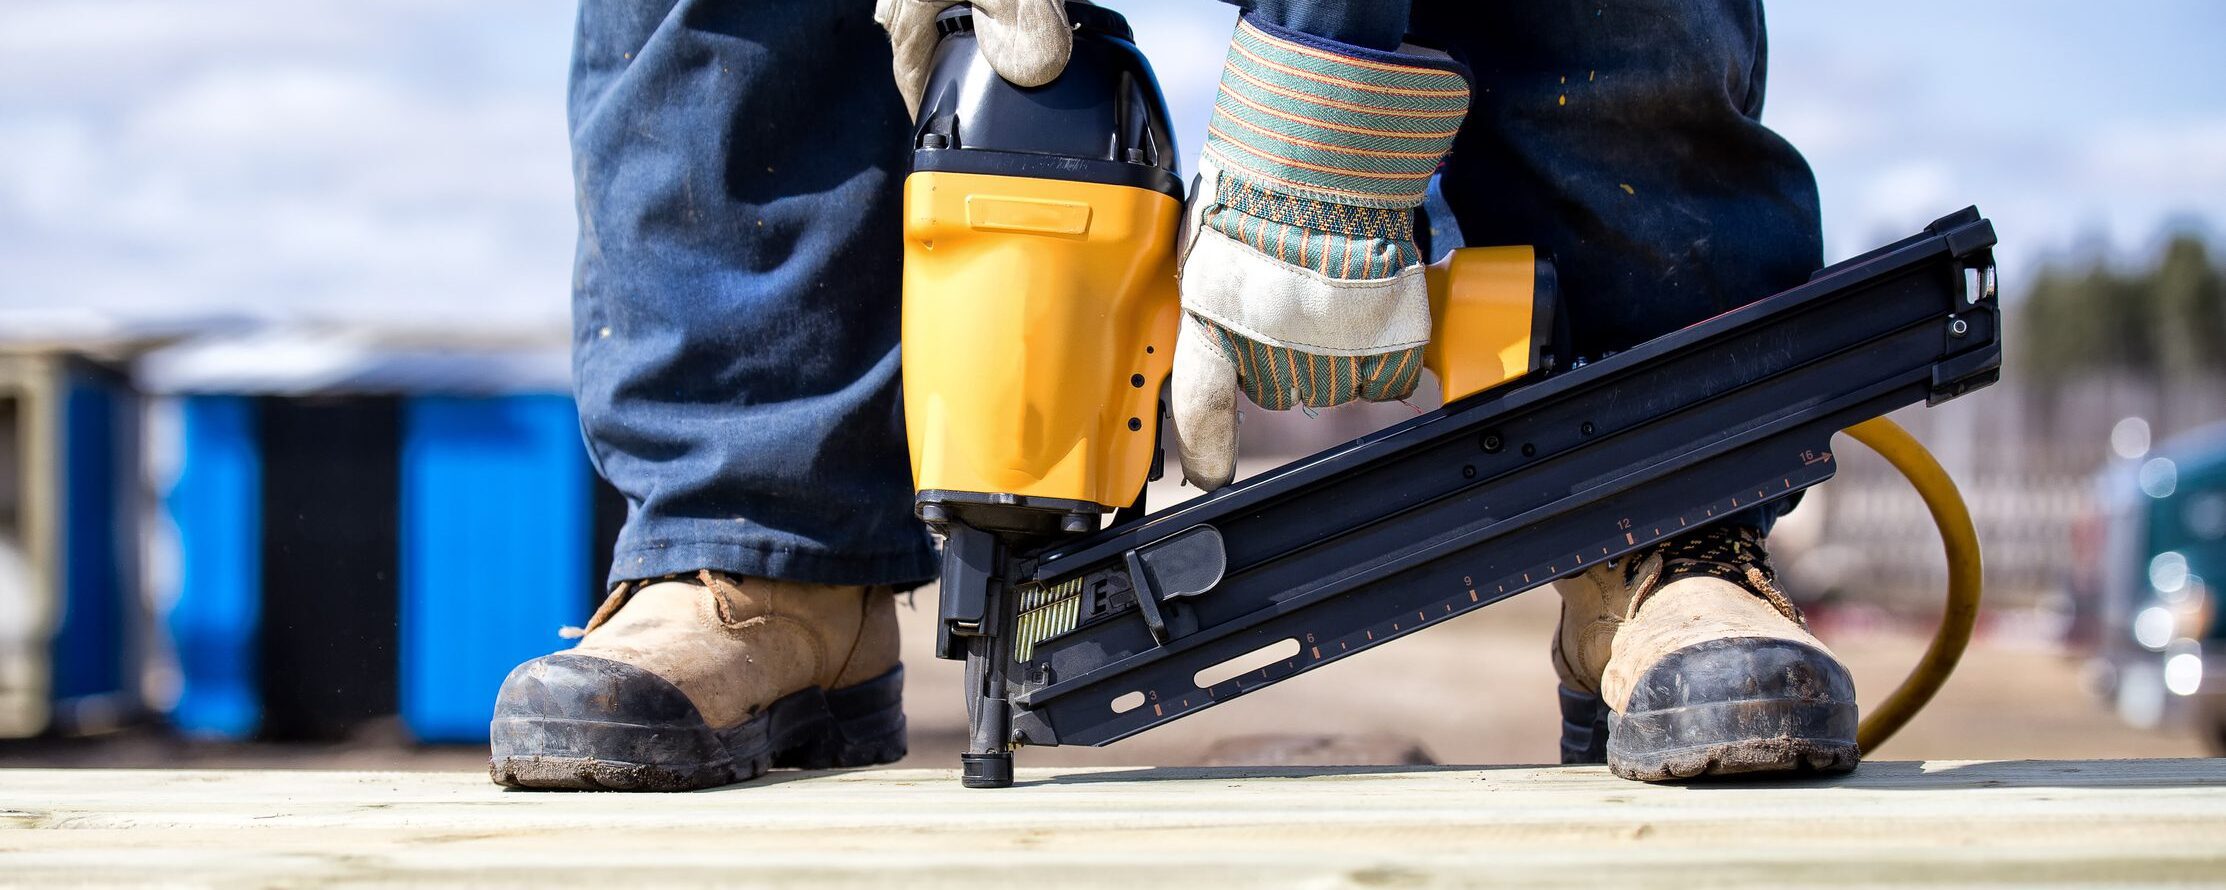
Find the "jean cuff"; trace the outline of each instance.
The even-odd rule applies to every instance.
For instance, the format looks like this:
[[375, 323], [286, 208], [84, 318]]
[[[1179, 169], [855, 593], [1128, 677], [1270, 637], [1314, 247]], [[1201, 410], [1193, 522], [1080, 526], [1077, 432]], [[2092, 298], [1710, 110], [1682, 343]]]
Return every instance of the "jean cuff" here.
[[615, 553], [607, 584], [691, 573], [706, 569], [738, 575], [834, 585], [890, 585], [906, 591], [935, 579], [939, 567], [934, 550], [924, 530], [919, 536], [917, 546], [891, 553], [860, 555], [825, 552], [772, 543], [740, 540], [716, 541], [657, 540], [621, 543]]

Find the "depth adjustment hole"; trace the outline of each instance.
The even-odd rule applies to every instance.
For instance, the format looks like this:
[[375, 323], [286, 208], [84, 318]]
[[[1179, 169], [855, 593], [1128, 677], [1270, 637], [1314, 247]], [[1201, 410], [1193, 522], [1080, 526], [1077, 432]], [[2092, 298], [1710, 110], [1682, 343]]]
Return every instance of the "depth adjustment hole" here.
[[1223, 682], [1293, 658], [1300, 653], [1301, 646], [1296, 638], [1286, 638], [1200, 670], [1193, 677], [1194, 684], [1200, 689], [1206, 689]]

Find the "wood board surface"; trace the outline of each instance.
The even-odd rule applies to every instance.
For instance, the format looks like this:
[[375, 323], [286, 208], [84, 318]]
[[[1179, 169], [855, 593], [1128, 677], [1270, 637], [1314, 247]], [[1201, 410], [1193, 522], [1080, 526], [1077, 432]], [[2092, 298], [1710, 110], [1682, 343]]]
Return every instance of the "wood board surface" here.
[[682, 795], [504, 792], [476, 773], [108, 770], [0, 770], [0, 884], [299, 886], [374, 884], [654, 884], [1123, 887], [1150, 886], [1459, 886], [1514, 883], [1567, 886], [1676, 887], [1797, 883], [1824, 885], [2226, 883], [2226, 760], [1876, 762], [1838, 780], [1654, 787], [1615, 779], [1600, 767], [1106, 768], [1025, 769], [1011, 790], [964, 790], [947, 769], [776, 774], [752, 784]]

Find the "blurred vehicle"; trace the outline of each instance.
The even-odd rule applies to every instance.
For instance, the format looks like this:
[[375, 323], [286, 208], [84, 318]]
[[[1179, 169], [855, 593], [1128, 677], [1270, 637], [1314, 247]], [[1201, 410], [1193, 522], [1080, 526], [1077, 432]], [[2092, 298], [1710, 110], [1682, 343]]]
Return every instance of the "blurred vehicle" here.
[[2169, 440], [2156, 449], [2110, 463], [2096, 478], [2096, 515], [2083, 536], [2082, 594], [2088, 604], [2097, 690], [2111, 700], [2121, 718], [2137, 726], [2184, 726], [2200, 733], [2215, 753], [2226, 755], [2226, 630], [2218, 619], [2219, 585], [2226, 585], [2226, 424], [2212, 424]]

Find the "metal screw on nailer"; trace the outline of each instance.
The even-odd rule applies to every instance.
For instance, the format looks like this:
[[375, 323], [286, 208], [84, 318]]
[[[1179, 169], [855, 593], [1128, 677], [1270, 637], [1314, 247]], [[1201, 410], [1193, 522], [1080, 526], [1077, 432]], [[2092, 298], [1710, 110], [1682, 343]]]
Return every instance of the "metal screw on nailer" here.
[[1503, 440], [1499, 434], [1495, 432], [1483, 434], [1481, 441], [1481, 449], [1487, 453], [1497, 453], [1503, 448], [1504, 444]]
[[1970, 327], [1967, 321], [1961, 318], [1952, 318], [1949, 324], [1949, 331], [1952, 337], [1963, 337], [1969, 333]]

